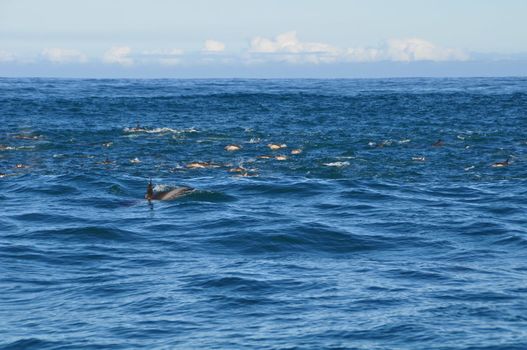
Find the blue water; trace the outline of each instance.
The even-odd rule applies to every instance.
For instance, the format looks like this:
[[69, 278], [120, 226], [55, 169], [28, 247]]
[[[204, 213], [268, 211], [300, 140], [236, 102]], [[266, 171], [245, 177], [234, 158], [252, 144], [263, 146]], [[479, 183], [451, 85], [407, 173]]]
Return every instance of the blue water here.
[[[214, 349], [527, 349], [527, 78], [483, 79], [301, 80], [104, 80], [0, 79], [0, 349]], [[149, 177], [159, 190], [184, 185], [197, 190], [173, 201], [148, 202], [143, 199]], [[195, 161], [210, 162], [217, 167], [191, 169], [186, 166]], [[250, 177], [227, 170], [242, 165]], [[287, 144], [287, 148], [271, 151], [268, 143]], [[228, 143], [242, 146], [234, 153], [223, 149]], [[509, 159], [509, 166], [496, 168], [491, 164]], [[286, 160], [257, 157], [284, 155]], [[443, 146], [431, 146], [441, 138]], [[132, 130], [139, 123], [143, 131]]]

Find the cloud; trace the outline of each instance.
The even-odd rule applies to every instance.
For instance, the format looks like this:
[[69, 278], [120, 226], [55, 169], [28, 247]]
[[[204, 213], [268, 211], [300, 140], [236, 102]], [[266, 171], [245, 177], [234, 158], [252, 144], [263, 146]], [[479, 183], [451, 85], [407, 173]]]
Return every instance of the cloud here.
[[77, 50], [70, 49], [56, 48], [46, 48], [40, 53], [44, 58], [53, 63], [84, 63], [88, 60], [85, 54]]
[[337, 51], [337, 49], [328, 44], [312, 42], [302, 42], [298, 39], [295, 31], [291, 31], [277, 35], [274, 40], [261, 37], [254, 37], [251, 41], [249, 52], [258, 53], [275, 53], [279, 52], [292, 53], [333, 53]]
[[225, 49], [225, 44], [219, 41], [217, 41], [209, 39], [204, 42], [204, 46], [203, 51], [208, 52], [223, 52]]
[[274, 61], [283, 61], [291, 63], [326, 63], [335, 62], [338, 57], [339, 53], [338, 49], [328, 44], [315, 42], [303, 42], [298, 39], [295, 30], [277, 35], [274, 39], [270, 39], [262, 37], [256, 37], [251, 40], [248, 59], [249, 62], [258, 62], [271, 60]]
[[464, 61], [469, 59], [470, 57], [467, 53], [459, 49], [443, 48], [423, 39], [417, 38], [409, 38], [405, 39], [391, 39], [376, 48], [348, 48], [344, 56], [348, 61], [357, 62], [392, 61], [401, 62], [424, 61]]
[[131, 53], [131, 48], [126, 46], [122, 46], [118, 47], [113, 47], [105, 53], [102, 60], [106, 63], [123, 65], [124, 66], [130, 66], [134, 64], [134, 59], [129, 56]]
[[143, 63], [149, 63], [153, 62], [168, 66], [176, 65], [182, 63], [181, 57], [184, 53], [184, 51], [180, 49], [174, 48], [174, 49], [142, 51], [139, 60]]
[[468, 54], [461, 50], [441, 47], [423, 39], [418, 38], [390, 39], [376, 47], [355, 47], [342, 50], [326, 43], [312, 42], [303, 42], [299, 40], [295, 31], [291, 31], [277, 35], [274, 39], [262, 37], [255, 37], [251, 40], [245, 61], [249, 63], [260, 63], [272, 61], [280, 61], [292, 63], [310, 63], [361, 62], [393, 61], [398, 62], [427, 61], [464, 61], [470, 58]]
[[349, 48], [344, 55], [344, 58], [350, 61], [355, 62], [369, 62], [382, 60], [384, 56], [384, 52], [380, 49], [372, 48]]
[[175, 49], [159, 50], [150, 50], [142, 51], [141, 54], [145, 56], [160, 56], [158, 57], [165, 56], [178, 56], [184, 54], [184, 50], [173, 48]]
[[388, 41], [388, 47], [387, 52], [389, 57], [395, 61], [421, 61], [425, 60], [434, 61], [451, 61], [468, 60], [468, 55], [460, 50], [448, 48], [443, 48], [435, 45], [425, 40], [417, 38], [411, 38], [409, 39], [393, 39]]
[[2, 50], [0, 50], [0, 62], [11, 62], [15, 61], [15, 55], [10, 52]]

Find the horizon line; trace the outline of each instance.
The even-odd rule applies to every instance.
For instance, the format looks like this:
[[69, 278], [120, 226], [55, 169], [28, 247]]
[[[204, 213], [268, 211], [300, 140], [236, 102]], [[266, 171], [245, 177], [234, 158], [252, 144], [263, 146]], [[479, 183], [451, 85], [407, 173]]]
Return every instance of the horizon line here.
[[272, 77], [268, 78], [260, 77], [238, 77], [234, 76], [230, 77], [135, 77], [131, 76], [127, 77], [77, 77], [73, 76], [69, 77], [49, 76], [0, 76], [0, 79], [35, 79], [80, 80], [378, 80], [383, 79], [390, 80], [413, 79], [485, 79], [500, 78], [504, 79], [517, 78], [527, 78], [527, 74], [523, 75], [486, 75], [464, 76], [456, 75], [434, 76], [396, 76], [362, 77], [286, 77]]

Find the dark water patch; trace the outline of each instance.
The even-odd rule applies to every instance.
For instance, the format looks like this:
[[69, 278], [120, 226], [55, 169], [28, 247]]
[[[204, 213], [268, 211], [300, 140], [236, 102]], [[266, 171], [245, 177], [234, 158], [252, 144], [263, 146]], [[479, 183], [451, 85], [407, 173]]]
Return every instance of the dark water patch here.
[[134, 238], [137, 235], [131, 231], [126, 230], [113, 227], [89, 226], [80, 226], [78, 227], [62, 228], [34, 231], [24, 234], [24, 236], [29, 236], [35, 239], [56, 239], [72, 241], [85, 242], [105, 240], [108, 241], [128, 241]]
[[200, 202], [219, 203], [228, 202], [233, 202], [238, 201], [236, 197], [223, 192], [212, 191], [200, 190], [196, 190], [187, 195], [180, 198], [180, 202], [195, 202], [193, 201]]
[[5, 350], [29, 350], [33, 349], [38, 350], [43, 349], [65, 349], [68, 344], [64, 342], [60, 342], [45, 340], [37, 338], [21, 338], [21, 339], [0, 345], [0, 349]]
[[253, 233], [241, 231], [224, 234], [220, 237], [211, 239], [209, 241], [222, 246], [226, 249], [231, 248], [235, 248], [247, 253], [253, 254], [287, 252], [301, 252], [312, 253], [321, 252], [341, 254], [348, 254], [371, 250], [381, 250], [390, 248], [391, 244], [384, 238], [372, 236], [355, 234], [337, 229], [324, 225], [316, 223], [308, 223], [299, 225], [281, 228], [281, 232], [277, 232], [267, 229], [259, 229]]
[[496, 236], [508, 234], [508, 230], [501, 223], [492, 221], [477, 221], [479, 222], [474, 222], [470, 224], [461, 225], [459, 228], [459, 232], [462, 234], [474, 236]]
[[20, 186], [13, 192], [18, 193], [33, 193], [44, 194], [52, 196], [75, 195], [80, 194], [80, 191], [76, 188], [72, 186], [62, 185], [57, 184], [53, 185], [44, 185], [37, 187], [22, 187]]
[[[46, 246], [39, 246], [37, 243], [37, 248], [33, 249], [26, 246], [22, 246], [8, 247], [0, 256], [6, 265], [13, 266], [24, 263], [30, 263], [34, 267], [42, 267], [47, 268], [53, 266], [68, 266], [74, 269], [81, 266], [104, 264], [110, 262], [121, 261], [126, 258], [123, 256], [119, 256], [114, 253], [118, 250], [110, 251], [94, 250], [90, 251], [79, 247], [72, 247], [62, 250], [53, 250]], [[124, 256], [126, 252], [121, 252]]]
[[78, 198], [70, 199], [69, 202], [74, 205], [80, 207], [88, 207], [96, 209], [116, 210], [117, 213], [121, 208], [122, 209], [135, 206], [139, 206], [143, 205], [146, 206], [147, 202], [142, 198], [138, 196], [138, 198], [122, 198], [100, 197], [96, 197], [86, 198]]
[[243, 193], [251, 195], [260, 195], [281, 197], [282, 196], [308, 197], [322, 194], [327, 188], [326, 186], [318, 183], [312, 182], [281, 183], [272, 182], [270, 183], [266, 182], [264, 183], [255, 183], [245, 184], [243, 187]]
[[449, 281], [450, 279], [446, 274], [436, 271], [417, 270], [399, 269], [393, 269], [384, 272], [385, 276], [392, 278], [398, 278], [410, 281], [422, 281], [436, 282], [440, 281], [443, 283]]
[[388, 201], [396, 198], [394, 195], [383, 193], [376, 191], [351, 190], [350, 190], [344, 191], [340, 193], [343, 199], [363, 200], [368, 201], [376, 202], [381, 201]]
[[70, 215], [63, 215], [56, 213], [51, 214], [34, 212], [15, 215], [11, 215], [9, 219], [15, 220], [26, 225], [30, 223], [44, 223], [48, 225], [51, 224], [60, 224], [78, 222], [84, 222], [88, 221], [83, 217]]
[[212, 289], [229, 290], [233, 292], [245, 293], [268, 293], [274, 289], [273, 284], [268, 282], [246, 277], [227, 276], [212, 278], [208, 278], [203, 281], [204, 279], [194, 275], [192, 279], [196, 281], [191, 283], [191, 287], [197, 288], [210, 291]]

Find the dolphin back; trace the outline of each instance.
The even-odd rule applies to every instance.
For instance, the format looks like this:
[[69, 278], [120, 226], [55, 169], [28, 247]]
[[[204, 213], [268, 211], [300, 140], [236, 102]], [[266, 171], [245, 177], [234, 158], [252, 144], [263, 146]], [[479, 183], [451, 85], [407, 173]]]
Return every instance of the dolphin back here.
[[158, 193], [158, 195], [156, 199], [161, 200], [173, 200], [185, 195], [193, 191], [193, 189], [189, 187], [180, 187], [176, 188], [166, 192]]

